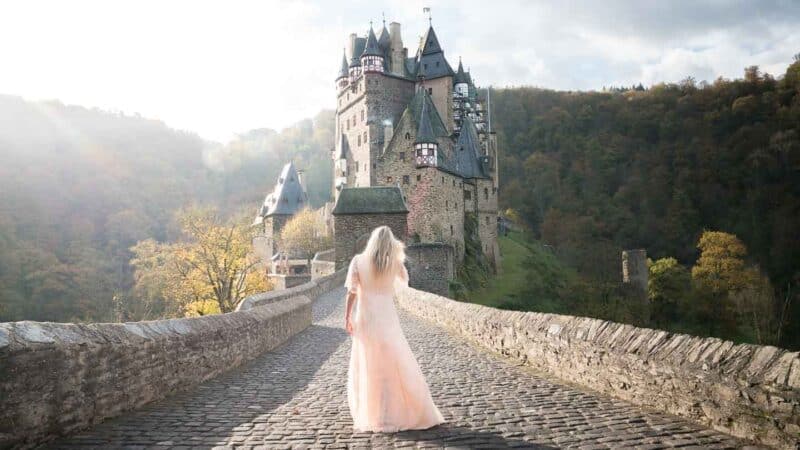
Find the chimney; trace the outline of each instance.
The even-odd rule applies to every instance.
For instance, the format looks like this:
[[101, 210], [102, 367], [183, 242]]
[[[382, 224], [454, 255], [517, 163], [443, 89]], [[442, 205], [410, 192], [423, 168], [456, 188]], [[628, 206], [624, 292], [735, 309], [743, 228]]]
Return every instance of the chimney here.
[[349, 64], [354, 56], [355, 49], [356, 33], [351, 33], [349, 36], [348, 49], [347, 47], [348, 53], [347, 57], [348, 61], [348, 65]]
[[385, 120], [384, 122], [383, 120], [384, 132], [384, 147], [383, 145], [384, 150], [387, 148], [392, 138], [393, 134], [393, 125], [391, 121], [392, 120]]
[[391, 59], [390, 72], [397, 75], [404, 75], [404, 71], [405, 61], [403, 44], [401, 34], [401, 24], [396, 22], [391, 22], [389, 28]]

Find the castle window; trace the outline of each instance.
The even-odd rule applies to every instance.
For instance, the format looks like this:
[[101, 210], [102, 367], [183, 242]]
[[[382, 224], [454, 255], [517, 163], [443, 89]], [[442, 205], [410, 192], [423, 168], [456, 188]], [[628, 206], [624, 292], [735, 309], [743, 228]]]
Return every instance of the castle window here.
[[446, 210], [449, 206], [449, 202], [450, 201], [446, 200], [445, 204], [445, 208]]
[[407, 175], [403, 175], [403, 184], [406, 185], [410, 184], [410, 177]]
[[471, 200], [471, 191], [467, 190], [464, 190], [464, 199], [467, 200]]
[[484, 191], [485, 199], [488, 200], [488, 189], [486, 188], [484, 188]]
[[359, 170], [359, 163], [355, 163], [355, 171], [358, 172]]
[[367, 132], [364, 132], [363, 139], [365, 144], [367, 144]]
[[443, 185], [445, 182], [445, 178], [443, 177], [441, 179]]
[[416, 177], [416, 179], [418, 182], [421, 181], [421, 175], [418, 174]]
[[454, 178], [453, 183], [453, 187], [455, 187], [456, 183]]
[[362, 123], [365, 119], [365, 112], [363, 109], [361, 112], [361, 117]]
[[361, 137], [362, 136], [358, 135], [357, 140], [358, 146], [362, 145], [361, 144]]
[[424, 69], [427, 70], [428, 66], [426, 62], [425, 64], [423, 64]]
[[489, 215], [488, 217], [487, 215], [485, 219], [486, 225], [489, 225], [490, 221]]
[[373, 163], [372, 165], [372, 169], [376, 169], [376, 163]]
[[405, 152], [399, 152], [399, 159], [404, 162], [405, 162]]
[[427, 88], [428, 94], [431, 95], [432, 95], [432, 90], [434, 89], [430, 88]]
[[450, 225], [451, 237], [454, 233], [454, 229], [452, 224]]
[[409, 132], [406, 132], [405, 134], [405, 138], [406, 140], [410, 140], [411, 138], [411, 136]]

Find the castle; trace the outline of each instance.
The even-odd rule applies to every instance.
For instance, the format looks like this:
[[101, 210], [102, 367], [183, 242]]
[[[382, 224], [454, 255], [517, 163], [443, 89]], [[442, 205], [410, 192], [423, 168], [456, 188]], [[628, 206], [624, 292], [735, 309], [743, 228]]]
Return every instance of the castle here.
[[497, 146], [488, 110], [469, 73], [460, 61], [456, 70], [448, 63], [432, 25], [421, 39], [415, 53], [410, 58], [402, 40], [400, 23], [393, 22], [376, 34], [371, 25], [366, 37], [350, 35], [335, 82], [337, 99], [334, 163], [334, 195], [337, 202], [343, 189], [357, 187], [398, 186], [408, 209], [407, 229], [409, 242], [444, 243], [453, 247], [457, 263], [464, 259], [465, 248], [465, 220], [476, 220], [483, 252], [496, 267], [500, 256], [497, 242], [498, 192]]

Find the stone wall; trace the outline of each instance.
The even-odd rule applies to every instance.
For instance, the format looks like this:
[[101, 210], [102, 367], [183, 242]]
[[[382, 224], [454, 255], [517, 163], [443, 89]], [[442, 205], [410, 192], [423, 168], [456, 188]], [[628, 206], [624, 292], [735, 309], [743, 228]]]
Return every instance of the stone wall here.
[[313, 299], [326, 292], [343, 285], [346, 274], [346, 267], [330, 275], [318, 279], [312, 280], [304, 284], [282, 290], [275, 290], [252, 295], [243, 300], [237, 309], [239, 311], [246, 311], [256, 307], [275, 303], [301, 295]]
[[473, 304], [458, 302], [436, 295], [409, 288], [398, 292], [398, 303], [406, 310], [439, 324], [489, 349], [515, 359], [549, 375], [641, 405], [681, 416], [732, 435], [783, 448], [796, 448], [800, 443], [800, 354], [769, 346], [740, 345], [714, 338], [704, 338], [630, 326], [596, 319], [529, 312], [505, 311]]
[[456, 261], [460, 262], [463, 258], [464, 252], [464, 184], [461, 178], [446, 172], [430, 167], [416, 169], [416, 177], [413, 185], [408, 191], [408, 209], [409, 235], [413, 237], [418, 234], [421, 242], [442, 242], [451, 245], [455, 250]]
[[[315, 280], [334, 273], [335, 271], [335, 249], [328, 249], [330, 250], [321, 251], [316, 253], [311, 263], [312, 268], [311, 275], [311, 279]], [[331, 214], [331, 234], [333, 229], [332, 216]]]
[[336, 269], [346, 268], [355, 251], [356, 244], [359, 238], [369, 233], [378, 226], [385, 225], [392, 229], [393, 234], [400, 240], [405, 241], [407, 237], [406, 213], [393, 213], [391, 214], [351, 214], [334, 216], [334, 236], [336, 265]]
[[271, 273], [266, 275], [272, 284], [274, 290], [282, 290], [302, 285], [312, 280], [311, 274], [295, 275], [275, 274]]
[[409, 285], [414, 288], [446, 296], [449, 292], [449, 281], [455, 277], [455, 271], [454, 250], [452, 246], [441, 243], [419, 243], [408, 245], [406, 249], [406, 257], [409, 275]]
[[294, 290], [294, 296], [253, 309], [214, 316], [129, 323], [72, 324], [66, 323], [14, 322], [0, 324], [0, 448], [12, 445], [30, 446], [86, 427], [198, 384], [276, 347], [310, 325], [312, 318], [310, 297], [296, 295], [301, 290]]

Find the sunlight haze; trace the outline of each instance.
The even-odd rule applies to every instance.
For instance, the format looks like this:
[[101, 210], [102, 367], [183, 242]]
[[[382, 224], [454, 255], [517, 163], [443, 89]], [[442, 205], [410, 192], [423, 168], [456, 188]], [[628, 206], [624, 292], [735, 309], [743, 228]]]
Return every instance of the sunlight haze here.
[[780, 74], [800, 48], [800, 8], [796, 2], [680, 1], [644, 6], [644, 2], [610, 1], [601, 7], [594, 2], [496, 2], [460, 1], [346, 2], [315, 2], [239, 1], [229, 2], [181, 1], [14, 1], [0, 6], [0, 52], [3, 56], [0, 92], [35, 100], [48, 99], [159, 119], [174, 127], [196, 132], [203, 137], [225, 142], [237, 133], [264, 127], [279, 129], [334, 105], [333, 81], [348, 33], [366, 34], [371, 19], [377, 32], [381, 26], [381, 14], [402, 24], [403, 41], [413, 55], [416, 41], [428, 26], [422, 7], [432, 7], [433, 22], [450, 63], [455, 67], [460, 55], [480, 86], [530, 85], [563, 90], [598, 90], [606, 86], [675, 82], [690, 75], [699, 80], [741, 76], [744, 67], [755, 63], [768, 73]]

